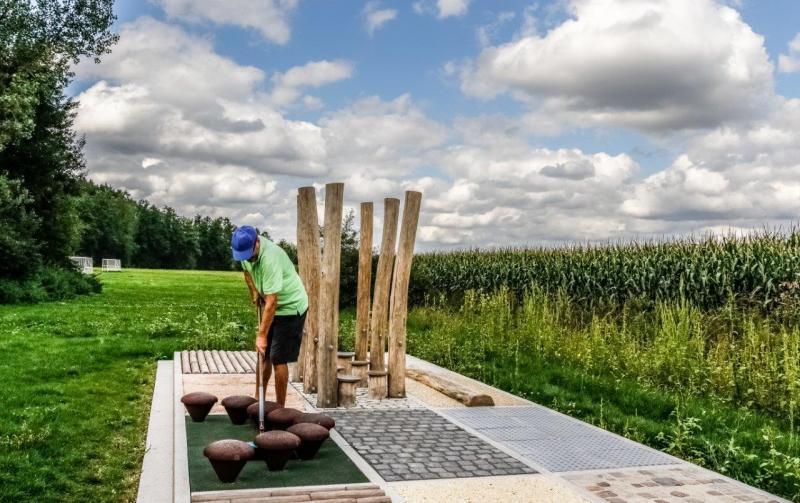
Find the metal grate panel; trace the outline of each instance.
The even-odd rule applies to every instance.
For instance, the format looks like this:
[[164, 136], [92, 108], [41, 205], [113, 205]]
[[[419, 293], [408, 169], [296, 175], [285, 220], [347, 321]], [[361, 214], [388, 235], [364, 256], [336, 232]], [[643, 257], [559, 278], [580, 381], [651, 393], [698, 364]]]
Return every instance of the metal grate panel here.
[[510, 407], [447, 409], [441, 411], [446, 415], [509, 447], [523, 456], [553, 472], [575, 471], [596, 469], [673, 464], [676, 460], [657, 451], [555, 412], [540, 406]]

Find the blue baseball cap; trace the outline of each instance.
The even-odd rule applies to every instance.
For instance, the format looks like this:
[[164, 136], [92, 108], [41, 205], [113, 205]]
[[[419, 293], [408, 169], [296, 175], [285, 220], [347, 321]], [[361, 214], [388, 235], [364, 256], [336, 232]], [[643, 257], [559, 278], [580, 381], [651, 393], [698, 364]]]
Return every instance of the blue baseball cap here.
[[244, 225], [235, 229], [231, 238], [231, 246], [234, 260], [241, 261], [250, 259], [252, 257], [257, 236], [257, 232], [253, 226]]

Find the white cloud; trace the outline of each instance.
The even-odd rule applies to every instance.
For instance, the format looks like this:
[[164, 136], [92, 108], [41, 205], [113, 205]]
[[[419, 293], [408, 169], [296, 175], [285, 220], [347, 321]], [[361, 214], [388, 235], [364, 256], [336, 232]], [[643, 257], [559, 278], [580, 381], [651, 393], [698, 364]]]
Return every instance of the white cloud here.
[[221, 25], [228, 25], [239, 26], [258, 30], [264, 38], [278, 44], [286, 44], [290, 38], [291, 32], [289, 24], [289, 17], [298, 4], [298, 0], [228, 0], [224, 1], [214, 0], [155, 0], [164, 10], [169, 17], [181, 19], [191, 22], [201, 22], [208, 21]]
[[632, 223], [632, 227], [644, 229], [653, 227], [673, 230], [687, 225], [700, 227], [733, 225], [740, 227], [758, 226], [764, 223], [783, 223], [795, 219], [800, 211], [800, 100], [785, 100], [779, 109], [766, 119], [746, 125], [719, 128], [693, 140], [687, 152], [679, 157], [666, 169], [650, 176], [633, 187], [630, 194], [621, 205], [622, 213], [643, 220]]
[[421, 15], [435, 15], [440, 19], [465, 15], [468, 11], [470, 0], [420, 0], [412, 3], [412, 8], [415, 13]]
[[[309, 88], [316, 88], [339, 81], [351, 78], [354, 68], [351, 62], [340, 60], [329, 61], [325, 60], [307, 62], [305, 65], [293, 67], [283, 73], [278, 73], [271, 78], [274, 86], [270, 94], [271, 102], [278, 107], [290, 106], [300, 98], [304, 89]], [[303, 101], [307, 108], [321, 108], [323, 104], [320, 99], [309, 96], [304, 96]]]
[[763, 45], [763, 37], [753, 32], [734, 9], [709, 0], [570, 0], [571, 17], [542, 36], [530, 34], [502, 45], [485, 48], [473, 63], [462, 69], [462, 90], [471, 95], [489, 99], [504, 92], [528, 104], [541, 116], [570, 125], [617, 125], [649, 131], [662, 131], [692, 128], [714, 127], [727, 121], [757, 117], [766, 111], [773, 97], [772, 66]]
[[438, 17], [445, 18], [455, 16], [461, 16], [467, 13], [469, 6], [470, 0], [437, 0]]
[[390, 21], [396, 18], [398, 13], [397, 9], [385, 8], [381, 8], [381, 1], [369, 1], [365, 6], [362, 12], [365, 22], [365, 28], [371, 37], [372, 34]]
[[789, 42], [787, 52], [788, 53], [779, 55], [779, 70], [784, 73], [789, 73], [800, 72], [800, 33], [798, 33], [793, 40]]

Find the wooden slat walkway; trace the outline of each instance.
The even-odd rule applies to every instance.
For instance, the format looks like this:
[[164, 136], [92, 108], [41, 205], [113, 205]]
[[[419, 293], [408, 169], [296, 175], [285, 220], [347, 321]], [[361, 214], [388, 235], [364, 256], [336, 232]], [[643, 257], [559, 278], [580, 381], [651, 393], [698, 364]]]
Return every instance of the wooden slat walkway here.
[[246, 351], [190, 350], [180, 352], [181, 355], [180, 360], [183, 374], [238, 374], [255, 373], [256, 361], [255, 352]]

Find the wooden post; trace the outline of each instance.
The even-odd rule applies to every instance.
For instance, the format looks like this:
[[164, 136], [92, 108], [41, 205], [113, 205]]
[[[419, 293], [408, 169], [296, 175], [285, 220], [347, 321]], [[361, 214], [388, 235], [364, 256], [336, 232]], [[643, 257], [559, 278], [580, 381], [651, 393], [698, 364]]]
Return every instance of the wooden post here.
[[357, 294], [357, 312], [355, 330], [355, 361], [366, 361], [367, 355], [369, 326], [372, 260], [373, 224], [373, 202], [363, 202], [360, 206], [360, 235]]
[[322, 268], [320, 296], [318, 366], [319, 371], [318, 380], [317, 407], [325, 408], [336, 407], [338, 402], [337, 362], [339, 307], [339, 285], [343, 199], [344, 183], [328, 183], [325, 190], [324, 249], [322, 257]]
[[406, 191], [397, 257], [394, 268], [391, 296], [389, 323], [389, 367], [388, 394], [390, 398], [398, 398], [405, 397], [406, 343], [406, 326], [408, 307], [408, 291], [412, 260], [421, 203], [422, 193], [414, 191]]
[[340, 375], [337, 377], [338, 385], [338, 393], [339, 399], [338, 406], [348, 408], [356, 405], [356, 387], [360, 379], [359, 377], [350, 375]]
[[[291, 367], [291, 374], [290, 378], [291, 382], [303, 382], [305, 362], [305, 347], [307, 343], [307, 333], [304, 326], [304, 334], [301, 340], [301, 344], [298, 359]], [[301, 269], [299, 249], [302, 231], [302, 221], [299, 214], [300, 200], [299, 192], [296, 199], [298, 215], [297, 213], [296, 239], [296, 243], [298, 247], [297, 253], [298, 261], [298, 272], [304, 285], [305, 285], [304, 277]]]
[[392, 271], [395, 253], [395, 247], [399, 209], [399, 199], [387, 197], [384, 201], [384, 220], [380, 253], [377, 268], [370, 323], [370, 370], [377, 371], [385, 371], [384, 350], [388, 321], [389, 301]]
[[309, 298], [309, 309], [306, 317], [305, 330], [304, 387], [305, 393], [316, 393], [318, 388], [318, 381], [317, 360], [319, 336], [320, 276], [321, 256], [319, 238], [319, 227], [315, 187], [304, 187], [299, 189], [298, 198], [298, 218], [300, 222], [301, 233], [298, 238], [298, 257], [301, 278]]

